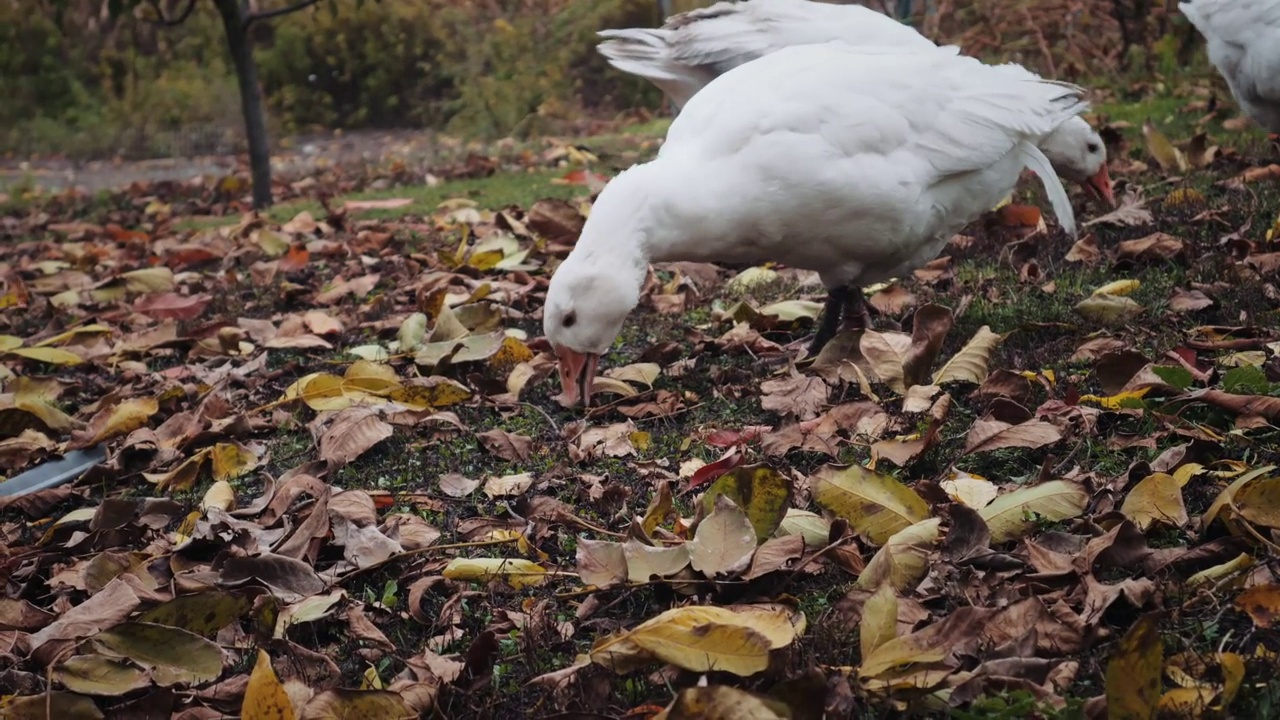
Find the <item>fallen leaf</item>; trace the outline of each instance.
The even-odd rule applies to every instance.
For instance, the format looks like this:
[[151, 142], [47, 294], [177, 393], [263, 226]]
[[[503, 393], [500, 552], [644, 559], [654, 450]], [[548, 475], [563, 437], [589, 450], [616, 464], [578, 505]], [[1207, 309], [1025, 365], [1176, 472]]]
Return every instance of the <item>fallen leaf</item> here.
[[820, 469], [810, 480], [814, 499], [817, 503], [849, 521], [850, 525], [878, 545], [883, 545], [893, 534], [929, 517], [929, 506], [913, 490], [890, 476], [877, 473], [859, 465], [854, 465], [843, 468], [829, 465]]
[[1154, 615], [1145, 615], [1134, 624], [1120, 640], [1106, 666], [1105, 691], [1109, 718], [1154, 718], [1161, 694], [1161, 672], [1163, 665], [1163, 642], [1159, 633]]

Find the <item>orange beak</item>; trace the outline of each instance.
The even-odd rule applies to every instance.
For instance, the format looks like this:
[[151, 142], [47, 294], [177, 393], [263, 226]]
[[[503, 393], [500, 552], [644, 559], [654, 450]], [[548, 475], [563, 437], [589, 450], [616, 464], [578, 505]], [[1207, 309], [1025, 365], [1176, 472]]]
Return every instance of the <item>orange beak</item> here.
[[1115, 201], [1112, 186], [1107, 167], [1104, 163], [1097, 173], [1087, 179], [1084, 184], [1085, 188], [1097, 199], [1106, 204], [1107, 208], [1115, 208]]
[[597, 370], [599, 355], [579, 352], [563, 347], [556, 347], [555, 351], [559, 361], [558, 368], [563, 392], [557, 399], [563, 406], [572, 407], [582, 400], [583, 406], [589, 406], [591, 392]]

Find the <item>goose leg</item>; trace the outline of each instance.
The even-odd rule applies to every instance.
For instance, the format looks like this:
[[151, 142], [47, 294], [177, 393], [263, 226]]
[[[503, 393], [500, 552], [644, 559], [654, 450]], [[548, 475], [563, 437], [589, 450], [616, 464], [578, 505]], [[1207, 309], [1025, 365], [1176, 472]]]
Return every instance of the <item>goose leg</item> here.
[[853, 288], [846, 300], [840, 331], [861, 330], [872, 329], [873, 323], [869, 307], [864, 295], [860, 288]]
[[856, 291], [848, 286], [841, 286], [829, 290], [819, 326], [815, 334], [809, 350], [810, 356], [816, 356], [821, 350], [835, 335], [840, 328], [845, 312], [851, 301], [851, 296], [861, 297], [861, 292]]

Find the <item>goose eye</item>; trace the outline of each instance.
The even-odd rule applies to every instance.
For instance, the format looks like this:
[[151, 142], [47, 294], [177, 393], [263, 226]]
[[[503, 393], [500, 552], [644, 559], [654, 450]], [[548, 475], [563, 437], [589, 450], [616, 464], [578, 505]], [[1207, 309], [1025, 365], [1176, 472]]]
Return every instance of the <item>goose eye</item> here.
[[567, 328], [575, 326], [576, 320], [576, 314], [571, 312], [565, 316], [562, 322], [563, 326]]
[[1092, 154], [1098, 152], [1100, 148], [1097, 143], [1089, 142], [1086, 147], [1087, 151]]

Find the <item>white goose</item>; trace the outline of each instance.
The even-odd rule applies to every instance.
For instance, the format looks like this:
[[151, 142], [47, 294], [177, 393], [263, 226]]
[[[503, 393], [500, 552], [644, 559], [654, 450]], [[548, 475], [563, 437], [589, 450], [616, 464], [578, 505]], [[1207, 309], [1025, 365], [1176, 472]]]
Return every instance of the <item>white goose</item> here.
[[[603, 30], [598, 35], [607, 39], [597, 48], [616, 69], [648, 79], [660, 88], [677, 107], [683, 107], [694, 95], [716, 77], [733, 68], [786, 47], [837, 41], [853, 46], [893, 47], [904, 52], [936, 50], [938, 46], [909, 26], [861, 5], [836, 5], [808, 0], [725, 0], [709, 7], [671, 16], [662, 27]], [[1083, 118], [1073, 117], [1041, 141], [1040, 147], [1060, 176], [1082, 185], [1095, 199], [1114, 205], [1112, 186], [1107, 169], [1105, 143]]]
[[990, 66], [947, 49], [923, 54], [831, 43], [786, 48], [726, 72], [693, 96], [672, 124], [657, 159], [620, 173], [601, 191], [576, 246], [552, 277], [544, 310], [544, 332], [557, 353], [565, 402], [589, 401], [599, 357], [613, 344], [627, 315], [637, 306], [650, 262], [677, 261], [759, 262], [773, 260], [818, 272], [829, 294], [815, 348], [835, 333], [843, 315], [866, 314], [860, 286], [899, 275], [932, 259], [954, 233], [1010, 192], [1024, 167], [1034, 170], [1043, 181], [1061, 225], [1074, 234], [1074, 219], [1065, 191], [1036, 144], [1087, 107], [1082, 88], [1041, 79], [1017, 65]]
[[1233, 95], [1244, 111], [1261, 125], [1273, 133], [1280, 133], [1280, 0], [1192, 0], [1179, 4], [1180, 10], [1206, 39], [1208, 57], [1226, 80]]

